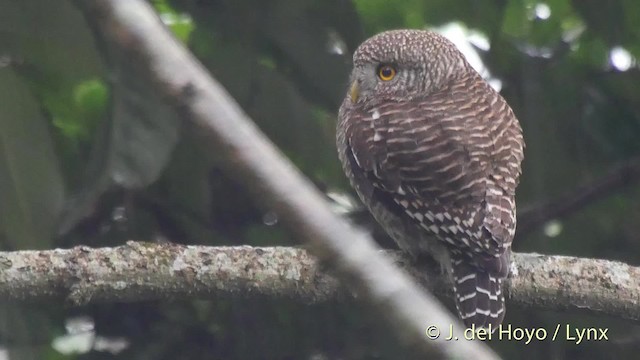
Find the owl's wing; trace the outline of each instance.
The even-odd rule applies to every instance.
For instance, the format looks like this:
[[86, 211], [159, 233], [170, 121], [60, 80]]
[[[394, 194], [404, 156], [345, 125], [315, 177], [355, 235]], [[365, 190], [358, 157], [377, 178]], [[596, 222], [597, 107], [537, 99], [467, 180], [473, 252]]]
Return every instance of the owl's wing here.
[[475, 94], [467, 90], [456, 93], [454, 88], [428, 97], [402, 102], [389, 102], [353, 115], [360, 118], [350, 122], [345, 135], [355, 163], [379, 195], [388, 197], [420, 225], [456, 246], [469, 247], [477, 251], [493, 253], [500, 252], [510, 244], [515, 228], [515, 205], [513, 199], [519, 173], [522, 150], [521, 134], [513, 113], [499, 95], [487, 87]]
[[441, 111], [429, 106], [429, 102], [425, 101], [420, 103], [413, 102], [393, 103], [382, 105], [361, 115], [361, 119], [352, 122], [347, 135], [350, 148], [357, 164], [375, 187], [392, 194], [411, 193], [418, 200], [433, 200], [451, 207], [461, 207], [474, 200], [481, 201], [486, 191], [486, 180], [490, 170], [489, 152], [480, 145], [491, 143], [484, 130], [472, 135], [472, 124], [465, 124], [465, 117]]

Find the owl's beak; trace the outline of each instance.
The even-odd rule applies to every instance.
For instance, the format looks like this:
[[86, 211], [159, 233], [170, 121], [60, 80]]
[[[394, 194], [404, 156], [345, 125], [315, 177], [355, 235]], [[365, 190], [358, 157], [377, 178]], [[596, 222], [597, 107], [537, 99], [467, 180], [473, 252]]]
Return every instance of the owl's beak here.
[[355, 103], [357, 102], [359, 95], [359, 88], [358, 81], [356, 80], [352, 82], [349, 92], [349, 96], [350, 96], [352, 102]]

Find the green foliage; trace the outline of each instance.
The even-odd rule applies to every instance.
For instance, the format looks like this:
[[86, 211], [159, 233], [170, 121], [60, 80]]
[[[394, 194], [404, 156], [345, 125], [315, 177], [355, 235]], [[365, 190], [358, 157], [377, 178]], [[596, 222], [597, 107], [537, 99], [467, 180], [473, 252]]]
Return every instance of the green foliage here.
[[54, 93], [60, 95], [65, 94], [59, 100], [54, 96], [48, 97], [46, 93], [43, 97], [43, 104], [52, 117], [52, 123], [62, 134], [66, 138], [74, 142], [85, 141], [89, 141], [100, 119], [106, 114], [108, 95], [108, 89], [102, 80], [96, 79], [91, 79], [78, 84], [71, 89], [71, 96], [65, 96], [66, 94], [58, 92]]
[[354, 3], [367, 31], [373, 33], [389, 29], [405, 27], [408, 28], [422, 28], [425, 24], [425, 20], [422, 14], [425, 10], [426, 2], [419, 0], [396, 1], [396, 2], [380, 0], [356, 0]]
[[153, 0], [152, 3], [164, 22], [171, 30], [175, 36], [183, 42], [187, 43], [195, 26], [191, 19], [191, 17], [185, 14], [177, 12], [171, 5], [168, 0]]

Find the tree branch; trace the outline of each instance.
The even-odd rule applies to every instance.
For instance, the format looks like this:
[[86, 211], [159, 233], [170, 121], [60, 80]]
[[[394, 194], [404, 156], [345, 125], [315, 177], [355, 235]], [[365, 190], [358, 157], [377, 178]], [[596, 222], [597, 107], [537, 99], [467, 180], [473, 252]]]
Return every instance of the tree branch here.
[[[333, 278], [322, 271], [322, 267], [306, 250], [289, 247], [211, 247], [129, 242], [126, 246], [94, 249], [79, 247], [67, 250], [0, 252], [0, 301], [31, 302], [46, 300], [66, 300], [74, 305], [101, 302], [122, 302], [176, 298], [204, 298], [238, 296], [264, 296], [272, 298], [290, 298], [309, 303], [322, 302], [347, 297], [351, 294]], [[532, 254], [513, 254], [517, 270], [507, 281], [507, 301], [511, 304], [548, 310], [571, 310], [640, 321], [640, 268], [612, 261]], [[413, 266], [412, 261], [399, 252], [387, 251], [385, 255], [390, 256], [397, 265], [411, 274], [430, 290], [451, 297], [449, 278], [441, 274], [439, 268]]]
[[[497, 357], [484, 343], [473, 341], [447, 342], [443, 337], [429, 341], [425, 335], [425, 323], [447, 328], [451, 324], [460, 324], [433, 296], [420, 290], [406, 274], [397, 269], [389, 259], [381, 256], [369, 236], [353, 227], [333, 213], [323, 197], [264, 136], [224, 89], [215, 81], [201, 64], [169, 33], [148, 3], [141, 0], [75, 0], [88, 21], [113, 53], [128, 59], [140, 69], [140, 81], [148, 84], [164, 96], [171, 105], [191, 120], [209, 138], [212, 148], [220, 157], [225, 170], [279, 215], [288, 228], [300, 238], [308, 241], [314, 254], [337, 270], [342, 280], [359, 291], [363, 298], [377, 306], [397, 331], [391, 332], [422, 357], [492, 359]], [[455, 326], [458, 336], [462, 339], [462, 326]], [[78, 289], [73, 297], [83, 298], [83, 292]]]

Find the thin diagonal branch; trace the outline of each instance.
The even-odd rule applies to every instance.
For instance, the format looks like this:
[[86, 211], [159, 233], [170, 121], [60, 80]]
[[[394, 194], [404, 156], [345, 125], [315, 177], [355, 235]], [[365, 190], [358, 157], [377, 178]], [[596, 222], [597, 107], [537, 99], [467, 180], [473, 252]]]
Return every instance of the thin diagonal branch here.
[[520, 211], [518, 218], [518, 236], [526, 234], [551, 220], [564, 217], [576, 212], [593, 202], [604, 198], [625, 187], [640, 181], [640, 157], [636, 157], [620, 164], [609, 171], [606, 175], [591, 182], [582, 185], [576, 189], [551, 201], [537, 205], [526, 207]]
[[220, 155], [224, 169], [278, 214], [291, 231], [311, 245], [314, 254], [337, 270], [342, 280], [359, 291], [363, 298], [380, 307], [387, 320], [397, 329], [391, 334], [396, 334], [418, 354], [428, 357], [495, 359], [496, 355], [482, 343], [473, 341], [452, 343], [442, 339], [429, 342], [424, 333], [424, 326], [429, 323], [441, 326], [459, 324], [433, 296], [419, 289], [405, 273], [401, 272], [386, 258], [380, 255], [368, 235], [355, 229], [333, 213], [321, 195], [265, 137], [223, 88], [215, 81], [201, 64], [172, 36], [146, 1], [138, 0], [75, 0], [87, 20], [108, 46], [104, 47], [133, 62], [140, 70], [140, 81], [145, 82], [162, 94], [173, 107], [191, 120], [209, 139], [213, 150]]
[[[315, 303], [349, 297], [352, 293], [332, 277], [322, 272], [322, 267], [313, 256], [303, 249], [287, 247], [213, 247], [129, 242], [126, 246], [94, 249], [79, 247], [66, 250], [24, 251], [0, 253], [0, 301], [29, 302], [48, 300], [66, 300], [75, 305], [100, 302], [120, 302], [167, 299], [209, 298], [235, 296], [264, 296], [272, 298], [289, 298], [308, 303]], [[640, 322], [640, 268], [613, 261], [533, 254], [514, 254], [516, 270], [507, 281], [507, 301], [511, 304], [548, 310], [568, 310], [611, 316]], [[422, 285], [436, 293], [451, 296], [449, 279], [441, 274], [439, 268], [414, 267], [411, 260], [398, 252], [386, 251], [385, 255], [420, 281]]]

